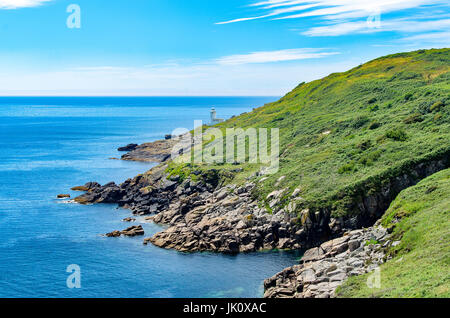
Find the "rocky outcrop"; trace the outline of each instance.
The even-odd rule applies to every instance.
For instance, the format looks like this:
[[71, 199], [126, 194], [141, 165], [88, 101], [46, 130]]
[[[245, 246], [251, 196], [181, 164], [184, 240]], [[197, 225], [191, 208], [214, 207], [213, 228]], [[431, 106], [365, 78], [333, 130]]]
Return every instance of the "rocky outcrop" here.
[[138, 144], [128, 144], [128, 145], [123, 147], [119, 147], [117, 150], [120, 152], [127, 152], [135, 150], [138, 146]]
[[178, 141], [175, 139], [167, 139], [163, 140], [160, 140], [153, 142], [135, 146], [131, 149], [123, 151], [130, 151], [122, 156], [122, 160], [134, 161], [149, 162], [165, 162], [171, 157], [171, 153], [174, 146]]
[[116, 203], [123, 193], [122, 192], [119, 186], [118, 186], [113, 182], [111, 182], [102, 186], [101, 186], [96, 183], [89, 183], [84, 186], [89, 189], [85, 194], [74, 199], [78, 203], [82, 204], [105, 203]]
[[119, 237], [123, 235], [124, 236], [132, 237], [137, 236], [141, 236], [145, 234], [143, 227], [140, 225], [138, 226], [132, 226], [122, 231], [115, 231], [105, 234], [106, 237]]
[[153, 217], [153, 222], [167, 224], [169, 228], [155, 235], [151, 238], [146, 239], [146, 243], [150, 242], [159, 247], [175, 249], [182, 251], [210, 251], [227, 253], [250, 252], [265, 249], [295, 249], [300, 248], [295, 232], [294, 226], [284, 214], [274, 215], [268, 214], [265, 208], [260, 208], [255, 200], [251, 198], [250, 193], [255, 185], [250, 183], [242, 187], [228, 186], [220, 188], [213, 192], [192, 193], [190, 189], [190, 180], [177, 187], [177, 199], [171, 202], [169, 208]]
[[221, 187], [219, 183], [219, 171], [210, 170], [203, 175], [200, 171], [196, 181], [188, 179], [182, 181], [177, 178], [170, 178], [165, 171], [166, 166], [159, 166], [154, 168], [148, 173], [126, 181], [119, 186], [114, 183], [109, 183], [102, 186], [91, 183], [85, 185], [89, 190], [84, 194], [74, 199], [80, 204], [115, 203], [124, 208], [130, 209], [136, 215], [152, 215], [151, 219], [156, 223], [165, 224], [170, 227], [150, 238], [146, 239], [145, 243], [152, 243], [157, 246], [176, 249], [182, 251], [209, 251], [229, 253], [249, 252], [265, 249], [296, 249], [302, 247], [298, 243], [304, 234], [285, 212], [274, 215], [269, 214], [265, 208], [259, 207], [257, 201], [251, 197], [251, 191], [256, 185], [249, 183], [242, 187], [230, 186]]
[[270, 278], [265, 280], [264, 284], [265, 292], [264, 297], [269, 298], [325, 298], [334, 297], [336, 288], [342, 284], [348, 277], [371, 272], [378, 268], [387, 259], [383, 250], [393, 243], [389, 239], [387, 230], [378, 225], [370, 228], [351, 231], [339, 238], [324, 243], [318, 247], [307, 250], [301, 260], [301, 264], [290, 267]]
[[58, 194], [57, 197], [58, 199], [69, 198], [70, 198], [70, 194]]
[[89, 182], [82, 186], [77, 186], [70, 189], [73, 191], [91, 192], [101, 187], [101, 186], [99, 183], [95, 182]]

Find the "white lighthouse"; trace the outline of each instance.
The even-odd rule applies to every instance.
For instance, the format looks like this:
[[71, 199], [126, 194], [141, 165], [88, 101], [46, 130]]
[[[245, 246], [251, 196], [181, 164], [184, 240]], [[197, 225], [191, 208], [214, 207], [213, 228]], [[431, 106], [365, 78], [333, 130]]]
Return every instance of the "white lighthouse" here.
[[210, 120], [211, 120], [210, 124], [213, 125], [220, 123], [224, 121], [224, 119], [218, 118], [216, 118], [216, 111], [214, 107], [211, 109]]

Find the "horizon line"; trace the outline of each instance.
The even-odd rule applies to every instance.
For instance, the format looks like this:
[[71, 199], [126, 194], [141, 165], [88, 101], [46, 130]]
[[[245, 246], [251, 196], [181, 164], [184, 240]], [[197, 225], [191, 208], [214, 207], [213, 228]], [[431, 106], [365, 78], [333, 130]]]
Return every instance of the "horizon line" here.
[[23, 98], [27, 97], [34, 98], [39, 97], [43, 97], [47, 98], [52, 97], [80, 98], [95, 97], [101, 98], [104, 97], [114, 97], [121, 98], [128, 97], [132, 98], [159, 97], [169, 97], [173, 98], [178, 97], [194, 97], [198, 98], [205, 97], [205, 98], [210, 97], [280, 97], [284, 95], [1, 95], [0, 93], [0, 98], [5, 98], [18, 97]]

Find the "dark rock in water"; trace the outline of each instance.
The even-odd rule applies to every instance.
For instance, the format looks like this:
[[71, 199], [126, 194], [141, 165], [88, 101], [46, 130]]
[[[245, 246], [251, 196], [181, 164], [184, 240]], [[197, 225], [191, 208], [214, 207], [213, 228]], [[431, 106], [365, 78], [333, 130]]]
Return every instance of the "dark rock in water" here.
[[172, 139], [172, 135], [170, 134], [166, 134], [165, 136], [165, 140], [169, 140]]
[[138, 144], [128, 144], [127, 146], [121, 147], [117, 149], [118, 151], [122, 152], [126, 152], [135, 150], [138, 146]]
[[134, 218], [128, 217], [124, 219], [123, 218], [123, 222], [134, 222], [137, 220]]
[[77, 191], [88, 192], [93, 190], [96, 189], [100, 188], [101, 186], [99, 183], [95, 182], [89, 182], [82, 186], [77, 186], [70, 189], [73, 191]]
[[121, 232], [119, 231], [115, 231], [105, 234], [105, 236], [110, 237], [119, 237], [121, 236]]
[[115, 231], [105, 234], [106, 237], [119, 237], [122, 235], [131, 237], [143, 235], [145, 234], [143, 227], [140, 225], [138, 226], [133, 226], [126, 229], [122, 231]]
[[145, 234], [143, 227], [140, 225], [138, 226], [134, 226], [130, 227], [123, 231], [122, 232], [123, 235], [128, 236], [132, 236], [130, 237], [136, 236], [140, 236]]
[[123, 196], [122, 191], [119, 186], [117, 186], [113, 181], [103, 186], [97, 183], [93, 182], [88, 182], [85, 186], [79, 187], [83, 191], [87, 191], [86, 193], [74, 199], [78, 203], [82, 204], [105, 203], [117, 203]]
[[57, 198], [61, 199], [64, 198], [70, 198], [70, 195], [68, 194], [61, 194], [57, 195]]

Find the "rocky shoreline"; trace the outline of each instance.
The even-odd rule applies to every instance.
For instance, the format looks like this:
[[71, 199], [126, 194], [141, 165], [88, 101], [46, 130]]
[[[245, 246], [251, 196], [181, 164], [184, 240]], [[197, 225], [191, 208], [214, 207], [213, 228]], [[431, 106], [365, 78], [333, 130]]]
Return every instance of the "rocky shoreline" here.
[[[305, 209], [297, 213], [291, 204], [285, 207], [280, 203], [282, 197], [289, 197], [293, 205], [299, 198], [300, 188], [289, 194], [288, 189], [276, 189], [266, 197], [271, 212], [251, 195], [258, 181], [256, 176], [240, 187], [223, 183], [223, 171], [213, 169], [206, 171], [192, 171], [193, 177], [183, 178], [169, 174], [165, 150], [158, 154], [161, 149], [167, 149], [174, 140], [164, 140], [134, 147], [132, 151], [125, 155], [125, 160], [152, 161], [156, 159], [163, 162], [146, 173], [130, 179], [119, 185], [112, 182], [104, 185], [92, 182], [71, 189], [86, 192], [73, 200], [81, 204], [113, 203], [132, 211], [133, 215], [146, 216], [145, 220], [168, 226], [164, 230], [144, 239], [143, 244], [152, 244], [158, 247], [186, 252], [206, 251], [231, 254], [280, 249], [306, 251], [300, 264], [286, 269], [265, 281], [265, 297], [333, 297], [336, 289], [350, 276], [363, 274], [371, 271], [385, 261], [384, 249], [390, 245], [387, 231], [378, 225], [370, 227], [384, 212], [389, 199], [418, 180], [441, 169], [446, 163], [438, 160], [419, 164], [406, 174], [395, 176], [386, 183], [382, 193], [376, 193], [362, 199], [361, 214], [353, 218], [334, 218], [326, 211]], [[105, 235], [111, 237], [145, 235], [142, 227], [133, 226], [123, 231], [114, 231]], [[123, 220], [129, 222], [136, 219], [130, 217]]]
[[160, 224], [169, 225], [167, 229], [145, 239], [144, 243], [151, 243], [159, 247], [174, 249], [185, 252], [208, 251], [224, 253], [252, 252], [260, 250], [283, 249], [298, 249], [302, 247], [298, 242], [303, 232], [298, 232], [298, 227], [284, 211], [274, 215], [268, 214], [265, 208], [260, 208], [255, 200], [251, 196], [251, 191], [254, 187], [254, 183], [249, 183], [242, 187], [218, 185], [219, 171], [214, 171], [203, 178], [206, 182], [188, 180], [180, 181], [175, 178], [171, 180], [165, 172], [166, 166], [162, 165], [154, 168], [147, 174], [126, 181], [120, 185], [109, 183], [102, 186], [94, 181], [75, 188], [87, 190], [84, 194], [74, 199], [75, 202], [82, 204], [115, 203], [124, 208], [130, 209], [134, 215], [148, 216], [147, 220]]
[[399, 243], [390, 241], [388, 231], [379, 225], [365, 229], [355, 230], [346, 233], [341, 237], [324, 243], [318, 247], [307, 250], [304, 254], [299, 264], [288, 268], [264, 281], [264, 298], [330, 298], [335, 296], [336, 289], [345, 282], [348, 277], [373, 272], [388, 259], [385, 253], [386, 248]]

